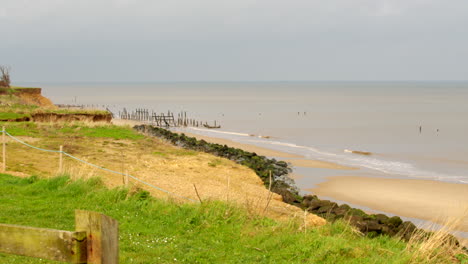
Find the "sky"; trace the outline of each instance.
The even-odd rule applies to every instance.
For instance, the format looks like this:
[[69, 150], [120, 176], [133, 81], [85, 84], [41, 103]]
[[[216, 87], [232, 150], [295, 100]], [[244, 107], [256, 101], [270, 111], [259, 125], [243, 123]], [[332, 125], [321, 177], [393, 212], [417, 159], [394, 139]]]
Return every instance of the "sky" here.
[[129, 82], [190, 81], [341, 81], [468, 80], [468, 0], [462, 0], [85, 0], [0, 0], [0, 65], [10, 65], [13, 82]]

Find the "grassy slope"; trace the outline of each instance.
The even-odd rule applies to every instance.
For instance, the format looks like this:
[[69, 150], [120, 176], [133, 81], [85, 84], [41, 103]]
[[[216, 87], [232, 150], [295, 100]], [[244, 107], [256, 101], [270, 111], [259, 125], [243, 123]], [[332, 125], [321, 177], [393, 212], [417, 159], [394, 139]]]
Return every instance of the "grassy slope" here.
[[[120, 263], [127, 263], [270, 263], [407, 263], [411, 254], [405, 250], [405, 243], [385, 237], [374, 239], [362, 237], [355, 233], [345, 223], [337, 223], [318, 228], [300, 232], [296, 223], [279, 223], [269, 219], [253, 216], [238, 208], [219, 202], [214, 202], [201, 205], [195, 204], [179, 204], [148, 198], [146, 192], [135, 192], [132, 196], [124, 189], [107, 190], [95, 179], [84, 181], [70, 181], [68, 177], [60, 177], [49, 180], [24, 179], [2, 174], [0, 178], [0, 223], [7, 223], [68, 230], [74, 230], [74, 209], [84, 209], [102, 212], [118, 220], [120, 224]], [[35, 259], [0, 254], [0, 263], [54, 263]]]

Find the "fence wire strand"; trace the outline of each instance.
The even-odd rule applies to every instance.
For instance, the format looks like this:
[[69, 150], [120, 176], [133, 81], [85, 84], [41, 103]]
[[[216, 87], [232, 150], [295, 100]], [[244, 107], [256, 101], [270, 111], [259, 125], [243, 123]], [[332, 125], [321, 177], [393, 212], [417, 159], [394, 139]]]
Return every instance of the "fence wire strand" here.
[[75, 160], [93, 167], [97, 168], [101, 170], [120, 175], [125, 176], [127, 176], [137, 181], [155, 189], [166, 193], [173, 196], [190, 201], [194, 202], [198, 202], [198, 201], [182, 196], [161, 188], [154, 185], [129, 174], [123, 173], [116, 171], [88, 162], [63, 151], [61, 151], [45, 149], [33, 146], [15, 137], [6, 131], [1, 129], [0, 133], [4, 133], [14, 140], [26, 146], [40, 151], [56, 153], [62, 153], [67, 156]]

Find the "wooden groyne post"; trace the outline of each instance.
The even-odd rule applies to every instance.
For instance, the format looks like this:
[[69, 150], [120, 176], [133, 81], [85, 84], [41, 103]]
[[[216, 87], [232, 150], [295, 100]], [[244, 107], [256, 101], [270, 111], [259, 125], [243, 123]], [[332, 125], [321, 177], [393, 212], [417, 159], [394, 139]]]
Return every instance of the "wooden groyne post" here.
[[108, 216], [95, 212], [75, 210], [75, 231], [68, 231], [4, 224], [0, 224], [0, 252], [10, 254], [19, 255], [71, 263], [118, 264], [118, 222]]

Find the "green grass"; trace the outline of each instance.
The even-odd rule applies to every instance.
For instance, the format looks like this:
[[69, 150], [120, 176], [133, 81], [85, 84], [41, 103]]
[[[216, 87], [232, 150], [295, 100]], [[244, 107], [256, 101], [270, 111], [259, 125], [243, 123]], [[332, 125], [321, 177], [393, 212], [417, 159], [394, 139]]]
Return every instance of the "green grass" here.
[[[143, 135], [139, 134], [134, 130], [129, 127], [125, 127], [112, 125], [106, 125], [91, 127], [85, 126], [87, 125], [78, 123], [74, 124], [56, 124], [52, 125], [44, 124], [44, 125], [31, 122], [0, 122], [0, 126], [5, 126], [7, 131], [14, 136], [46, 137], [50, 139], [58, 137], [80, 137], [103, 138], [116, 139], [114, 140], [126, 139], [133, 140], [144, 139]], [[191, 151], [184, 151], [187, 152], [197, 152]]]
[[108, 112], [103, 110], [89, 109], [38, 109], [34, 112], [37, 113], [47, 113], [66, 114], [80, 114], [99, 115], [103, 115], [108, 114]]
[[208, 163], [209, 166], [214, 167], [215, 167], [222, 164], [222, 160], [220, 159], [214, 159]]
[[21, 102], [20, 98], [12, 95], [0, 95], [0, 112], [4, 112], [25, 113], [30, 113], [33, 111], [38, 108], [38, 106], [32, 105], [26, 105]]
[[32, 122], [0, 122], [0, 126], [5, 126], [7, 132], [14, 136], [28, 136], [33, 137], [38, 136], [42, 133], [41, 132], [38, 128], [37, 124]]
[[14, 86], [9, 87], [14, 90], [15, 89], [37, 89], [40, 87], [28, 87]]
[[[358, 235], [345, 223], [339, 222], [322, 227], [300, 231], [297, 223], [280, 223], [267, 218], [249, 215], [245, 210], [220, 202], [210, 202], [202, 204], [178, 204], [171, 202], [153, 199], [144, 190], [131, 194], [125, 189], [105, 189], [98, 179], [72, 181], [67, 177], [59, 177], [48, 180], [40, 180], [34, 177], [28, 178], [19, 178], [8, 175], [0, 174], [0, 223], [5, 223], [66, 230], [74, 230], [74, 209], [98, 211], [114, 218], [120, 223], [120, 263], [408, 263], [411, 254], [405, 248], [406, 244], [393, 238], [383, 237], [372, 239]], [[54, 262], [9, 255], [0, 254], [0, 263], [8, 264], [49, 263]]]
[[29, 114], [25, 114], [9, 112], [0, 112], [0, 119], [3, 120], [12, 120], [21, 118], [30, 116]]
[[152, 154], [158, 156], [166, 158], [170, 156], [175, 156], [179, 157], [184, 156], [195, 156], [199, 154], [198, 152], [190, 150], [183, 149], [179, 149], [173, 148], [175, 149], [164, 149], [164, 151], [156, 151], [152, 152]]
[[88, 127], [79, 125], [74, 125], [72, 126], [64, 126], [57, 131], [66, 134], [74, 134], [83, 136], [88, 137], [100, 138], [121, 139], [127, 139], [131, 140], [142, 139], [145, 137], [138, 133], [129, 127], [124, 127], [112, 125], [108, 125], [92, 127]]

